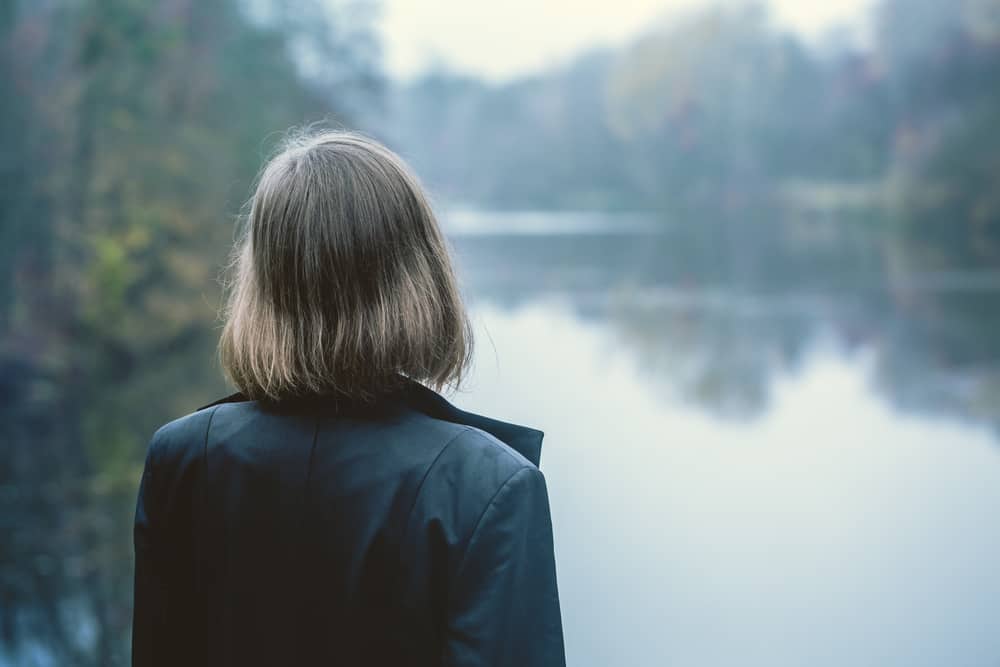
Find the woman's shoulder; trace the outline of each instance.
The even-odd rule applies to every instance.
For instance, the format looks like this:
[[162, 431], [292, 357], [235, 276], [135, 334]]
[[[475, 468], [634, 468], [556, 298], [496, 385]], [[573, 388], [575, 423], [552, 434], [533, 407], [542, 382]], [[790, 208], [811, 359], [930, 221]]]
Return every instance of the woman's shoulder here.
[[217, 405], [212, 407], [199, 409], [171, 420], [161, 425], [154, 431], [147, 448], [147, 457], [152, 464], [160, 464], [170, 459], [185, 458], [193, 455], [193, 445], [204, 440]]
[[505, 479], [524, 468], [538, 469], [535, 464], [511, 446], [490, 433], [474, 426], [450, 424], [453, 434], [433, 465], [451, 469], [473, 469], [477, 477], [487, 470], [492, 472], [499, 478]]
[[439, 451], [422, 476], [407, 523], [411, 535], [434, 526], [446, 533], [445, 541], [456, 547], [466, 541], [486, 511], [505, 490], [513, 489], [516, 494], [523, 488], [539, 486], [544, 487], [544, 478], [535, 464], [509, 445], [488, 432], [473, 426], [461, 425]]

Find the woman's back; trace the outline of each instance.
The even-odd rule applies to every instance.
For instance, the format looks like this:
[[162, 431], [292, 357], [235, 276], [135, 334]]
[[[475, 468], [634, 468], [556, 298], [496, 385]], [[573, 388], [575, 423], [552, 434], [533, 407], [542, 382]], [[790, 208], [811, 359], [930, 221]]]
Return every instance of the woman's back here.
[[137, 667], [364, 665], [562, 665], [564, 659], [548, 500], [544, 479], [537, 468], [542, 432], [458, 411], [433, 390], [461, 382], [474, 342], [444, 237], [418, 181], [398, 155], [369, 138], [350, 132], [330, 132], [295, 138], [263, 168], [233, 252], [219, 351], [223, 370], [239, 392], [159, 428], [150, 444], [137, 505], [135, 532], [136, 569], [133, 662]]
[[159, 428], [151, 443], [136, 516], [136, 602], [133, 662], [138, 665], [491, 665], [562, 665], [564, 658], [548, 501], [544, 479], [537, 467], [542, 432], [459, 411], [434, 392], [411, 381], [366, 409], [324, 397], [284, 402], [280, 410], [237, 394]]

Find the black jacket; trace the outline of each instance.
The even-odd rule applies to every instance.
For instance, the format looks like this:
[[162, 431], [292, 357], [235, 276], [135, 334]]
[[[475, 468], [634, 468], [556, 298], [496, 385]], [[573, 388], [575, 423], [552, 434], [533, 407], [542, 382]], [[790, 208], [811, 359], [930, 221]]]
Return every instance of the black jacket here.
[[543, 432], [458, 410], [434, 391], [412, 382], [368, 408], [321, 396], [270, 407], [236, 393], [160, 427], [149, 445], [135, 516], [135, 584], [132, 665], [183, 667], [410, 665], [557, 666], [565, 664], [549, 505], [544, 477], [538, 467]]

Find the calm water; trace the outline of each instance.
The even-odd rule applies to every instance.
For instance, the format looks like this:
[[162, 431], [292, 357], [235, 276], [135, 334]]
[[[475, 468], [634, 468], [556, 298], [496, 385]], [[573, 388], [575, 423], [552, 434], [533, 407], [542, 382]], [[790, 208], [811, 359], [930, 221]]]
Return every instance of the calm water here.
[[1000, 446], [990, 411], [969, 398], [984, 380], [975, 370], [936, 369], [904, 335], [905, 313], [890, 317], [873, 293], [849, 294], [800, 289], [754, 295], [732, 284], [672, 279], [670, 251], [641, 223], [618, 228], [588, 219], [580, 229], [560, 218], [547, 227], [507, 233], [505, 221], [481, 214], [451, 224], [452, 236], [473, 308], [479, 347], [468, 389], [453, 399], [465, 407], [545, 429], [542, 463], [551, 496], [568, 656], [571, 665], [1000, 666]]

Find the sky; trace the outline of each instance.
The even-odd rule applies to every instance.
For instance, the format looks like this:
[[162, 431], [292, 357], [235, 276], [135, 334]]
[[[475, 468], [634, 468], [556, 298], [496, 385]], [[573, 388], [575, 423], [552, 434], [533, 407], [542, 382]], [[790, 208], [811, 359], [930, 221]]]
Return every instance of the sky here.
[[[576, 54], [596, 45], [619, 45], [640, 34], [647, 27], [671, 13], [706, 5], [710, 0], [384, 0], [380, 25], [385, 53], [385, 62], [391, 74], [404, 79], [418, 73], [429, 65], [441, 64], [453, 69], [501, 82], [569, 61]], [[819, 39], [830, 26], [843, 23], [862, 24], [871, 0], [770, 0], [771, 10], [777, 21], [810, 39]], [[720, 0], [724, 3], [740, 0]]]

